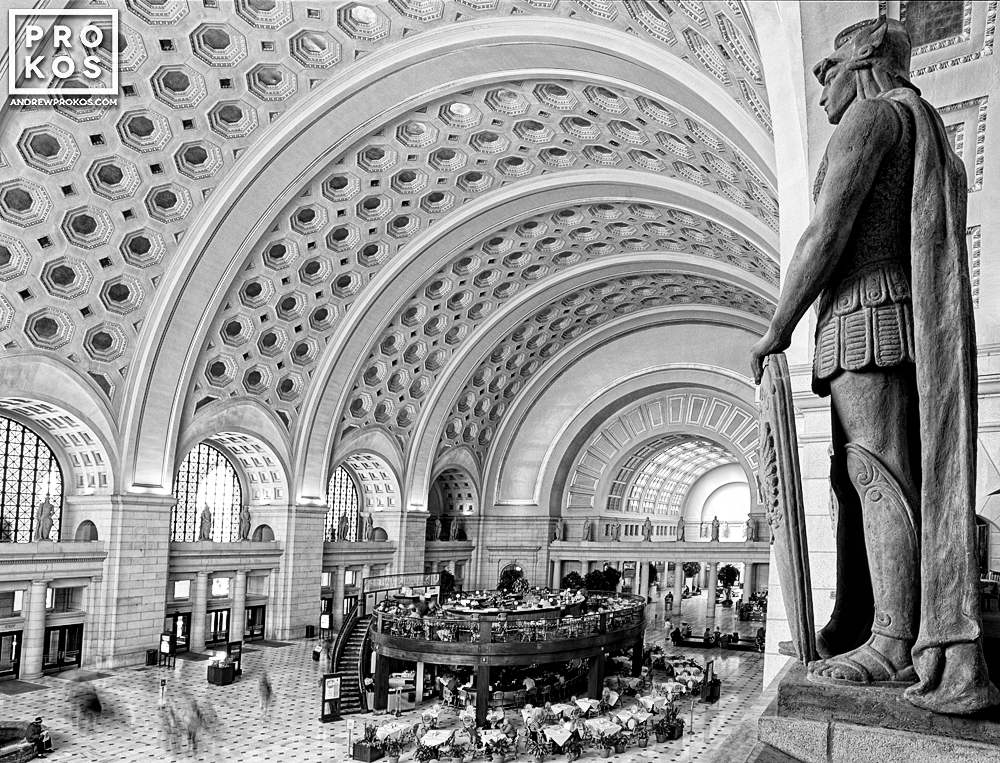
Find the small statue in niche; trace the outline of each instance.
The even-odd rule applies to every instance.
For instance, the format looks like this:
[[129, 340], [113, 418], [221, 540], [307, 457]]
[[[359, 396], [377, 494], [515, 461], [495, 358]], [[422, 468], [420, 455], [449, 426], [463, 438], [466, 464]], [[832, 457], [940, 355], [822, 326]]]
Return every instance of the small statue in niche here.
[[465, 529], [464, 517], [458, 516], [457, 520], [456, 540], [464, 541], [468, 539]]
[[620, 541], [621, 535], [621, 531], [622, 527], [621, 522], [617, 519], [615, 519], [612, 524], [611, 529], [612, 540], [616, 541], [616, 542]]
[[459, 518], [456, 516], [451, 518], [449, 530], [449, 541], [456, 541], [458, 538], [459, 522]]
[[239, 519], [239, 541], [244, 542], [249, 540], [251, 524], [251, 516], [249, 508], [247, 505], [243, 505], [240, 510]]
[[719, 541], [720, 523], [716, 515], [711, 524], [711, 541]]
[[564, 521], [561, 517], [554, 522], [551, 541], [562, 541], [564, 534]]
[[212, 513], [207, 503], [203, 508], [200, 520], [200, 527], [198, 539], [200, 541], [212, 541], [212, 528], [213, 520]]
[[345, 542], [348, 540], [349, 526], [349, 521], [346, 514], [342, 514], [338, 520], [337, 527], [337, 535], [336, 540], [339, 542]]
[[652, 541], [652, 522], [648, 516], [643, 523], [642, 536], [644, 541]]
[[371, 514], [370, 513], [365, 516], [363, 532], [363, 537], [365, 541], [372, 541], [373, 539], [374, 528], [373, 521]]
[[36, 518], [35, 535], [34, 540], [39, 541], [49, 540], [53, 525], [53, 518], [54, 508], [47, 495], [43, 502], [39, 505], [38, 514]]
[[748, 518], [746, 525], [746, 541], [751, 542], [756, 541], [756, 526], [754, 521], [752, 518]]
[[677, 527], [676, 536], [677, 541], [681, 542], [685, 541], [685, 523], [682, 518], [678, 523]]
[[593, 533], [593, 522], [589, 517], [584, 520], [582, 531], [582, 535], [581, 540], [586, 541], [592, 541]]

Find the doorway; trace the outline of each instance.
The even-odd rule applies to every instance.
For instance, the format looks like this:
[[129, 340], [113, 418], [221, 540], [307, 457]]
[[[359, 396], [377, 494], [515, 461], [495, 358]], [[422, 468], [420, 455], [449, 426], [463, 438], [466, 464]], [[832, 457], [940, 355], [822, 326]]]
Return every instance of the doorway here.
[[191, 625], [191, 613], [175, 613], [165, 617], [164, 627], [164, 631], [173, 634], [176, 653], [183, 653], [189, 651], [189, 640]]
[[0, 633], [0, 680], [12, 678], [16, 679], [19, 675], [20, 659], [21, 631]]
[[263, 640], [266, 618], [266, 605], [257, 605], [246, 607], [245, 614], [244, 641]]
[[50, 673], [79, 667], [81, 663], [81, 654], [83, 623], [74, 624], [45, 628], [43, 662], [43, 672]]
[[224, 645], [228, 643], [230, 610], [228, 609], [209, 611], [207, 615], [206, 640], [206, 646], [211, 646]]

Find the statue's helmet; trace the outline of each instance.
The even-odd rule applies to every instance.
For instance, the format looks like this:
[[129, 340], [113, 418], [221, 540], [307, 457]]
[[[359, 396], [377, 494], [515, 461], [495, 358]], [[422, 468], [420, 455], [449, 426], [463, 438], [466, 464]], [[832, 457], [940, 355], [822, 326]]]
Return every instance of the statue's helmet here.
[[911, 53], [911, 40], [905, 27], [900, 21], [882, 16], [855, 23], [839, 32], [834, 39], [835, 54], [822, 60], [813, 67], [813, 73], [822, 83], [826, 71], [836, 63], [846, 62], [850, 69], [874, 68], [880, 69], [908, 82]]

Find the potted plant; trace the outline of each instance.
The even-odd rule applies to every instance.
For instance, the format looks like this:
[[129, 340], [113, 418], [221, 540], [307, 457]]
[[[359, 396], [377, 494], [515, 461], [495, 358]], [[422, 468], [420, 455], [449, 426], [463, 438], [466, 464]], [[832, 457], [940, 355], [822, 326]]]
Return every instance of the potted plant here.
[[526, 752], [530, 758], [536, 761], [544, 761], [548, 750], [542, 734], [529, 736], [526, 742]]
[[633, 734], [636, 745], [641, 748], [646, 748], [648, 745], [649, 735], [649, 731], [646, 724], [640, 724], [635, 730]]
[[409, 734], [405, 732], [401, 732], [397, 737], [387, 737], [382, 744], [388, 763], [398, 763], [399, 757], [403, 751], [407, 748], [412, 740]]
[[562, 749], [566, 756], [566, 760], [569, 762], [575, 761], [581, 757], [583, 750], [583, 742], [575, 733], [562, 745]]
[[601, 731], [598, 738], [598, 745], [601, 750], [602, 757], [609, 759], [615, 750], [615, 744], [618, 731]]
[[422, 763], [438, 763], [439, 759], [439, 748], [430, 746], [418, 742], [413, 755], [413, 759]]
[[374, 686], [374, 682], [372, 678], [369, 677], [364, 679], [364, 689], [367, 708], [370, 713], [374, 708], [374, 701], [375, 697]]
[[442, 748], [441, 753], [441, 758], [447, 761], [449, 754], [453, 763], [463, 763], [470, 749], [470, 745], [464, 742], [453, 739], [449, 744]]
[[653, 726], [653, 730], [657, 743], [664, 743], [669, 737], [671, 722], [667, 715], [660, 715], [655, 722]]
[[363, 737], [353, 744], [352, 757], [356, 760], [368, 763], [379, 760], [384, 756], [381, 744], [377, 741], [376, 734], [376, 725], [373, 723], [365, 723]]
[[505, 735], [494, 739], [486, 743], [484, 747], [486, 754], [490, 756], [492, 763], [503, 763], [507, 755], [510, 751], [511, 745], [510, 741]]

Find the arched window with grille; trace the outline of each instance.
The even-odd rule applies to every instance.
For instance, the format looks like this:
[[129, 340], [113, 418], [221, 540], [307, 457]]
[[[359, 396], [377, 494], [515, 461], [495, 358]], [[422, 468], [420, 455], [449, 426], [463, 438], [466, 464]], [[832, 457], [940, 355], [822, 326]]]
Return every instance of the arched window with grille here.
[[[237, 471], [228, 458], [217, 449], [205, 443], [201, 443], [184, 457], [176, 474], [173, 491], [177, 501], [171, 513], [171, 540], [188, 542], [199, 541], [204, 526], [213, 542], [237, 542], [239, 538], [239, 515], [242, 502], [242, 491]], [[210, 529], [203, 515], [207, 505], [211, 515]]]
[[52, 527], [46, 536], [49, 540], [59, 540], [63, 499], [63, 476], [55, 455], [45, 442], [30, 429], [16, 420], [0, 416], [0, 542], [32, 542], [39, 515], [50, 514]]
[[360, 505], [359, 491], [353, 478], [346, 468], [341, 465], [333, 472], [328, 487], [328, 511], [326, 515], [325, 536], [329, 541], [355, 541], [359, 539]]

